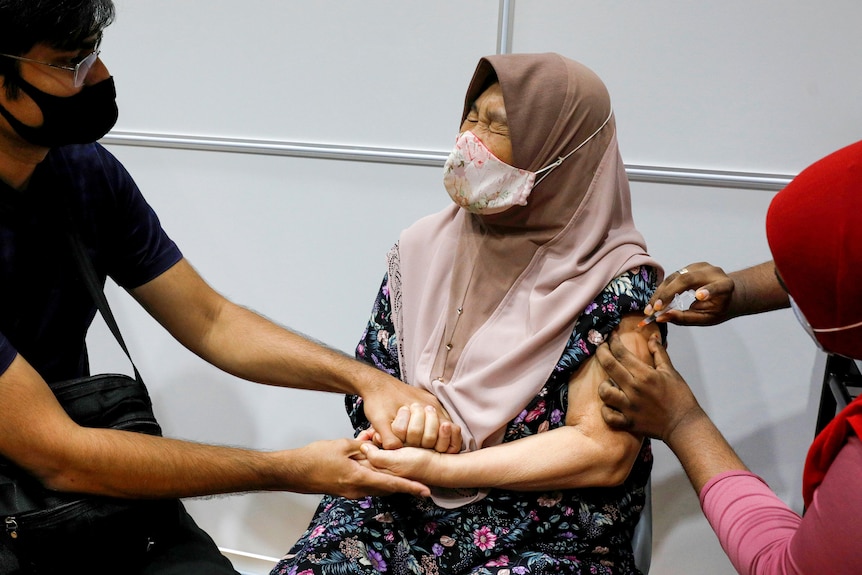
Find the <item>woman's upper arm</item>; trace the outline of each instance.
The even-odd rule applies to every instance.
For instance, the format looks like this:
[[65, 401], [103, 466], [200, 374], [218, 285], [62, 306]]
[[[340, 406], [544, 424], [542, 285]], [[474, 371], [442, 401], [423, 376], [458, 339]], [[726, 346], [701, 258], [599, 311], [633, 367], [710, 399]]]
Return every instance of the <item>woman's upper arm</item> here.
[[[606, 446], [611, 457], [616, 458], [620, 467], [625, 469], [627, 474], [634, 462], [642, 442], [642, 438], [623, 431], [613, 430], [604, 421], [601, 415], [602, 403], [598, 396], [598, 386], [609, 377], [593, 355], [572, 377], [569, 383], [566, 425], [574, 427], [591, 439]], [[659, 330], [655, 323], [640, 328], [636, 325], [643, 317], [636, 314], [623, 317], [616, 331], [625, 345], [643, 361], [651, 363], [652, 356], [647, 347], [647, 341], [651, 334]]]

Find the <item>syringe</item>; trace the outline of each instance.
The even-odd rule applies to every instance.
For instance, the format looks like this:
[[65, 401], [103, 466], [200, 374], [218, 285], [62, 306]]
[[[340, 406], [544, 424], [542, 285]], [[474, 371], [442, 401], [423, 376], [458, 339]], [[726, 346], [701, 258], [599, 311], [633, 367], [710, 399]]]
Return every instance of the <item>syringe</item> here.
[[675, 295], [670, 303], [661, 310], [653, 313], [642, 320], [638, 325], [639, 328], [653, 322], [659, 317], [665, 313], [672, 310], [677, 310], [684, 311], [689, 309], [692, 304], [696, 301], [695, 291], [694, 289], [690, 289]]

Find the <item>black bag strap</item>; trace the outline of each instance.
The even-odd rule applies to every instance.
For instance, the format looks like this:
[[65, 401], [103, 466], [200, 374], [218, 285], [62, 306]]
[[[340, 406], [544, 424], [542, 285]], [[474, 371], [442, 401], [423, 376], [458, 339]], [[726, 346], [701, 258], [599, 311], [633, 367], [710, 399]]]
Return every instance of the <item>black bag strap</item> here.
[[138, 382], [143, 382], [122, 336], [103, 290], [98, 281], [94, 267], [77, 232], [73, 228], [68, 234], [73, 253], [88, 289], [107, 325], [132, 365], [135, 377]]
[[57, 194], [58, 206], [62, 206], [62, 211], [57, 214], [61, 219], [67, 233], [68, 239], [80, 271], [92, 298], [111, 332], [129, 360], [132, 366], [136, 380], [143, 385], [143, 381], [134, 363], [111, 310], [93, 265], [87, 253], [79, 232], [78, 226], [69, 201], [69, 193], [79, 188], [73, 175], [77, 171], [62, 153], [52, 151], [45, 160], [53, 173], [47, 176]]

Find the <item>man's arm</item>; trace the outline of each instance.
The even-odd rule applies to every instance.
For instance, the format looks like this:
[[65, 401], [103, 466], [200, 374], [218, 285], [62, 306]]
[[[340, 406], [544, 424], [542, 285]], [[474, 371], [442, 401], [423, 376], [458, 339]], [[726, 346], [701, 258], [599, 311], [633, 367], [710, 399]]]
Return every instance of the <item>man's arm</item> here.
[[720, 268], [704, 262], [694, 263], [670, 274], [656, 290], [644, 312], [648, 315], [663, 308], [666, 303], [671, 301], [675, 294], [691, 289], [696, 290], [696, 300], [688, 311], [672, 310], [662, 315], [657, 321], [686, 325], [715, 325], [739, 316], [765, 312], [789, 307], [788, 295], [778, 281], [772, 260], [761, 264], [727, 274]]
[[0, 452], [41, 480], [49, 489], [132, 498], [184, 497], [257, 490], [284, 490], [312, 493], [332, 493], [351, 497], [402, 491], [425, 496], [428, 489], [417, 483], [371, 471], [360, 451], [360, 442], [352, 440], [321, 441], [299, 449], [270, 452], [206, 445], [122, 431], [80, 427], [69, 418], [39, 374], [19, 355], [0, 377]]
[[253, 312], [229, 301], [210, 287], [186, 260], [182, 260], [157, 278], [130, 291], [140, 304], [179, 341], [202, 358], [227, 372], [247, 380], [271, 385], [360, 395], [364, 398], [366, 415], [381, 437], [385, 448], [398, 448], [408, 439], [405, 428], [391, 428], [400, 407], [414, 404], [434, 407], [439, 426], [427, 432], [447, 436], [451, 441], [431, 443], [447, 443], [446, 448], [458, 450], [460, 446], [460, 432], [453, 424], [435, 397], [426, 391], [407, 385], [372, 367], [281, 327]]
[[[402, 449], [394, 451], [381, 451], [369, 445], [363, 447], [373, 466], [432, 485], [455, 488], [500, 488], [531, 491], [620, 485], [626, 479], [641, 447], [641, 437], [612, 429], [601, 419], [602, 403], [596, 390], [607, 377], [599, 362], [592, 357], [575, 374], [570, 381], [566, 426], [510, 442], [467, 453], [452, 455], [417, 449]], [[648, 334], [658, 331], [657, 326], [651, 325], [641, 329], [635, 327], [640, 317], [626, 316], [618, 329], [621, 337], [645, 359], [650, 359], [645, 340]]]

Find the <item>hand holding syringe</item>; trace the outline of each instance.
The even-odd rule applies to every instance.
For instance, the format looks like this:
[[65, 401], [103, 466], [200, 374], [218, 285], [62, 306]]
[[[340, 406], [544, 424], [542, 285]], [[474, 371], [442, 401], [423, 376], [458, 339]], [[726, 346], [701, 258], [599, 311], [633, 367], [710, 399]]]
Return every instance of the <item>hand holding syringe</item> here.
[[694, 289], [690, 289], [683, 292], [676, 294], [671, 302], [661, 310], [655, 312], [639, 322], [638, 327], [642, 327], [653, 322], [659, 317], [665, 313], [672, 310], [687, 311], [696, 300]]

